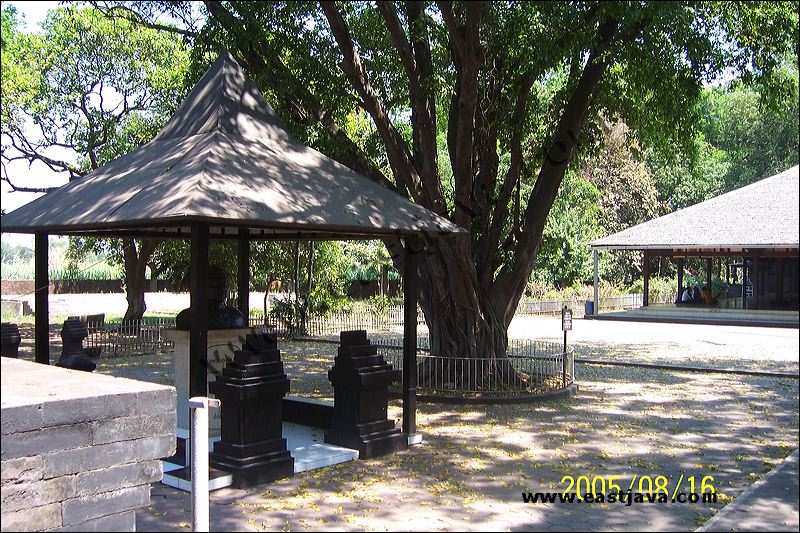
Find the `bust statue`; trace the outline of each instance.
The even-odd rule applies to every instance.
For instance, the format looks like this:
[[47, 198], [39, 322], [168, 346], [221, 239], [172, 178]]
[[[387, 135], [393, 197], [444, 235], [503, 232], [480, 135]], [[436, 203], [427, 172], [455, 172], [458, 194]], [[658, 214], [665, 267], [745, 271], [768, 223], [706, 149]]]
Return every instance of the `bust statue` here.
[[[217, 266], [209, 266], [207, 282], [208, 290], [208, 329], [224, 329], [244, 327], [244, 319], [242, 314], [237, 308], [224, 304], [227, 284], [225, 271]], [[191, 307], [181, 311], [176, 318], [176, 330], [190, 330], [192, 322]]]
[[83, 341], [88, 335], [88, 329], [85, 323], [81, 322], [78, 317], [68, 317], [61, 330], [62, 346], [62, 354], [56, 366], [75, 370], [79, 370], [91, 372], [95, 370], [96, 364], [89, 359], [83, 348]]

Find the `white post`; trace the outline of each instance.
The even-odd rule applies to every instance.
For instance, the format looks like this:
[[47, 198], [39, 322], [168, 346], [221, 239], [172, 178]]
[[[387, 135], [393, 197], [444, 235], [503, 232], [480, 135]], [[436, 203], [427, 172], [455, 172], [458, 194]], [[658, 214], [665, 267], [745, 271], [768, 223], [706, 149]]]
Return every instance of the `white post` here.
[[594, 248], [593, 252], [594, 272], [594, 291], [593, 295], [594, 299], [594, 305], [593, 314], [598, 316], [599, 312], [599, 287], [598, 264], [598, 250]]
[[192, 513], [192, 523], [193, 531], [200, 532], [209, 532], [209, 466], [208, 443], [208, 407], [220, 407], [220, 401], [216, 399], [211, 399], [204, 397], [191, 397], [188, 402], [192, 413], [191, 455]]

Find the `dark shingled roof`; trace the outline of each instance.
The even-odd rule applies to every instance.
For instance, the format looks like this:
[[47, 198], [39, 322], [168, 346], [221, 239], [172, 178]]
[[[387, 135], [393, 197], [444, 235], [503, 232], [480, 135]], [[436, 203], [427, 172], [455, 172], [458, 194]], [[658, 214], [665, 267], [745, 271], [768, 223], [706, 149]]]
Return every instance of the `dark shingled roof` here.
[[590, 243], [593, 248], [604, 249], [655, 249], [740, 251], [746, 249], [798, 249], [798, 215], [800, 211], [800, 193], [797, 165], [779, 174], [711, 199], [635, 226]]
[[292, 237], [299, 234], [341, 238], [401, 234], [440, 234], [466, 232], [462, 228], [357, 173], [293, 138], [279, 117], [245, 75], [231, 54], [224, 51], [187, 97], [171, 119], [151, 142], [52, 192], [2, 217], [2, 232], [33, 232], [64, 233], [130, 230], [175, 233], [177, 228], [189, 233], [191, 221], [209, 221], [212, 235], [247, 227], [254, 234]]

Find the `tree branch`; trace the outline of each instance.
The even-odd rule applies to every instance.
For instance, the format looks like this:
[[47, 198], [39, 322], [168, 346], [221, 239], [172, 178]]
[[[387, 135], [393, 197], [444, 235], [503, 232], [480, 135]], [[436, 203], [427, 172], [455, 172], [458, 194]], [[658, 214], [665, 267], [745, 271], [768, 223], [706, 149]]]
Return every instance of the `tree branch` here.
[[367, 78], [364, 68], [356, 51], [346, 23], [332, 1], [322, 1], [321, 5], [340, 50], [345, 58], [342, 67], [354, 88], [362, 99], [365, 107], [375, 123], [386, 146], [389, 162], [398, 182], [405, 185], [416, 202], [433, 210], [434, 204], [412, 162], [407, 145], [396, 129]]
[[[520, 181], [523, 162], [522, 143], [524, 119], [527, 113], [527, 103], [534, 80], [533, 72], [527, 72], [519, 82], [516, 103], [512, 120], [513, 124], [513, 131], [510, 143], [510, 165], [505, 174], [499, 194], [494, 203], [494, 210], [487, 233], [481, 237], [478, 248], [479, 264], [494, 265], [494, 259], [498, 253], [497, 245], [503, 229], [508, 222], [508, 207], [515, 185]], [[516, 232], [518, 228], [512, 228], [512, 233]], [[490, 268], [492, 275], [495, 269]]]
[[[405, 69], [409, 84], [409, 90], [411, 98], [414, 143], [413, 148], [414, 165], [418, 169], [425, 189], [428, 193], [435, 211], [441, 213], [446, 209], [438, 173], [434, 100], [430, 85], [431, 79], [423, 80], [413, 51], [418, 50], [425, 64], [425, 53], [427, 49], [427, 62], [430, 63], [430, 52], [424, 35], [419, 28], [414, 32], [415, 44], [413, 49], [406, 36], [396, 12], [391, 2], [379, 2], [378, 5]], [[419, 6], [411, 6], [415, 18], [409, 21], [409, 26], [422, 24], [424, 21], [419, 18], [420, 13], [413, 10]]]
[[575, 89], [567, 102], [528, 201], [512, 267], [501, 271], [494, 284], [495, 291], [492, 303], [498, 316], [505, 317], [505, 326], [509, 325], [530, 273], [540, 244], [547, 216], [553, 204], [586, 119], [587, 113], [602, 78], [611, 60], [609, 52], [614, 45], [632, 40], [653, 20], [648, 15], [633, 26], [620, 31], [618, 21], [611, 19], [605, 21], [598, 26], [598, 43], [591, 52]]
[[196, 32], [179, 28], [173, 26], [169, 26], [145, 20], [144, 17], [127, 6], [119, 4], [108, 6], [101, 2], [89, 0], [88, 3], [105, 16], [112, 19], [121, 19], [150, 29], [178, 34], [187, 37], [193, 38], [197, 37]]
[[[460, 85], [455, 143], [455, 164], [453, 168], [455, 179], [455, 205], [454, 222], [463, 227], [470, 227], [474, 213], [472, 205], [472, 197], [474, 175], [473, 158], [475, 116], [478, 98], [477, 80], [478, 70], [483, 58], [479, 40], [479, 29], [483, 5], [479, 2], [468, 3], [466, 22], [463, 31], [463, 38], [459, 38], [460, 29], [451, 31], [449, 25], [450, 37], [461, 57], [460, 67], [457, 67]], [[450, 3], [442, 2], [446, 9], [452, 14]]]
[[3, 165], [2, 168], [3, 175], [0, 181], [5, 181], [10, 187], [13, 193], [14, 192], [45, 193], [50, 192], [59, 187], [49, 187], [45, 188], [31, 187], [19, 187], [14, 184], [10, 179], [8, 175], [7, 169], [5, 165]]

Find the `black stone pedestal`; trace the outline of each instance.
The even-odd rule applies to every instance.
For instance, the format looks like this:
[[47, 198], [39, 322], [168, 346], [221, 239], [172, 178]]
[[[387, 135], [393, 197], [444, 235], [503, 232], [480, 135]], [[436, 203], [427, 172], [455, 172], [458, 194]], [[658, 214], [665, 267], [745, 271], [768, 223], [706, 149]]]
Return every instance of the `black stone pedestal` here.
[[377, 347], [371, 346], [365, 331], [341, 331], [341, 344], [333, 368], [328, 374], [334, 388], [334, 419], [332, 427], [325, 435], [325, 442], [358, 450], [360, 459], [372, 458], [407, 448], [407, 437], [392, 421], [387, 419], [388, 387], [391, 382], [401, 377], [401, 371], [393, 369], [377, 352]]
[[0, 356], [16, 358], [18, 357], [18, 350], [21, 343], [21, 336], [17, 325], [12, 323], [2, 323], [0, 331]]
[[209, 460], [212, 466], [233, 473], [233, 487], [242, 488], [291, 476], [294, 472], [294, 461], [286, 447], [286, 441], [282, 436], [282, 399], [289, 389], [289, 381], [283, 370], [275, 334], [248, 334], [241, 350], [235, 351], [233, 361], [229, 362], [215, 382], [209, 383], [209, 389], [221, 402], [221, 441], [215, 443]]

